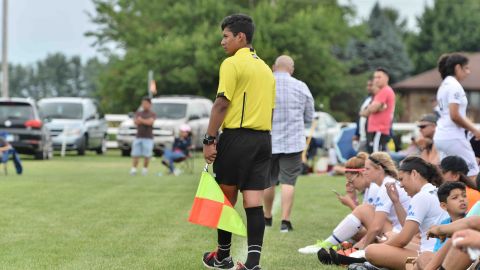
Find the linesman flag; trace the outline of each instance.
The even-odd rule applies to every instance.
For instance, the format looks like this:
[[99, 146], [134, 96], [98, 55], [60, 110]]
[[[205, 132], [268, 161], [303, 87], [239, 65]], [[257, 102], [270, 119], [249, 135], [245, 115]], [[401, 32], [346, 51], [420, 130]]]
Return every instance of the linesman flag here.
[[189, 219], [190, 222], [196, 224], [213, 228], [221, 229], [242, 236], [246, 236], [246, 228], [240, 216], [223, 193], [220, 187], [211, 175], [207, 171], [203, 171], [201, 177], [200, 182], [194, 200]]

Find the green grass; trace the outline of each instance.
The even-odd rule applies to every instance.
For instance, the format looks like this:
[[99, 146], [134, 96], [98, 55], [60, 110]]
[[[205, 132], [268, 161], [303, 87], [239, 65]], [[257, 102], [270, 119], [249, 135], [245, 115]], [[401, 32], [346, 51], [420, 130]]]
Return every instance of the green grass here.
[[[158, 159], [152, 163], [150, 176], [129, 177], [130, 159], [120, 158], [118, 152], [110, 152], [106, 157], [92, 154], [82, 157], [71, 155], [49, 161], [24, 160], [25, 173], [21, 176], [12, 175], [14, 171], [10, 164], [8, 176], [0, 176], [0, 269], [202, 269], [200, 256], [215, 247], [216, 231], [188, 223], [187, 218], [196, 189], [201, 168], [201, 159], [196, 160], [196, 174], [185, 174], [178, 177], [170, 176], [156, 176], [156, 172], [163, 170]], [[347, 212], [347, 208], [340, 205], [331, 189], [343, 190], [344, 179], [331, 177], [306, 176], [299, 179], [292, 219], [295, 230], [291, 233], [283, 234], [279, 232], [279, 208], [274, 217], [274, 226], [266, 230], [262, 259], [262, 269], [338, 269], [319, 265], [315, 255], [300, 255], [297, 249], [328, 235], [336, 224]], [[246, 238], [234, 237], [232, 251], [235, 260], [245, 260]], [[244, 211], [237, 207], [243, 216]]]

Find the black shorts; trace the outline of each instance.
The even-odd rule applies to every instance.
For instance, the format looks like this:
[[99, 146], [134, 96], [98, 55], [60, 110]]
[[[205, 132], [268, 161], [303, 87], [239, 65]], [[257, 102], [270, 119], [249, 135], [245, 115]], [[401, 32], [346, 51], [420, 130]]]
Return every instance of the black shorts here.
[[369, 154], [380, 151], [387, 151], [387, 144], [390, 139], [389, 135], [382, 134], [381, 132], [368, 132], [367, 135], [367, 149]]
[[263, 190], [270, 187], [270, 166], [272, 153], [271, 140], [271, 136], [269, 131], [259, 131], [248, 129], [225, 129], [219, 138], [217, 146], [217, 156], [213, 165], [216, 181], [220, 184], [237, 186], [240, 191], [247, 190]]

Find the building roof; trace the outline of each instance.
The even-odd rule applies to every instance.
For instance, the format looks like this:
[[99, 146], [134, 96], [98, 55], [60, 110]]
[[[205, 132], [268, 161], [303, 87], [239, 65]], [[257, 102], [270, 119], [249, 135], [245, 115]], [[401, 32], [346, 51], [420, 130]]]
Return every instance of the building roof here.
[[[399, 82], [393, 85], [393, 88], [397, 91], [414, 91], [419, 90], [436, 91], [440, 85], [442, 80], [440, 74], [436, 68], [434, 68]], [[480, 53], [473, 53], [469, 54], [467, 53], [465, 54], [469, 59], [470, 75], [464, 80], [461, 83], [465, 90], [474, 91], [480, 91]]]

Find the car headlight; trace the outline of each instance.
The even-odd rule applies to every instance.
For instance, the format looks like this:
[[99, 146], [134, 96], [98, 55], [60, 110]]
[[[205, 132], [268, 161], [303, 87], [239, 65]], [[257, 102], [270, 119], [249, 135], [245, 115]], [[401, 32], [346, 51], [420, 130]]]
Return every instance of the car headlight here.
[[64, 135], [69, 136], [73, 136], [82, 134], [81, 133], [81, 129], [77, 128], [71, 128], [73, 129], [68, 129], [64, 130]]

